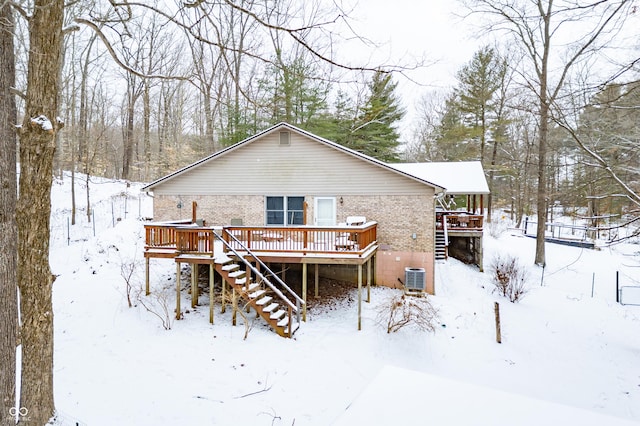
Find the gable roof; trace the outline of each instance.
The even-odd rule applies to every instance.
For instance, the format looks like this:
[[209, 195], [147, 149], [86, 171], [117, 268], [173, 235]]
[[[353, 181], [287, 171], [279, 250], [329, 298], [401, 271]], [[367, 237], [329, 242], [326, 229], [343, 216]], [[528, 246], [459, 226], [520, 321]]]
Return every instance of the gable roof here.
[[462, 161], [460, 162], [436, 162], [414, 163], [399, 163], [389, 164], [391, 167], [427, 181], [436, 182], [441, 186], [446, 188], [446, 192], [453, 195], [460, 194], [489, 194], [490, 192], [485, 176], [481, 161]]
[[197, 161], [174, 172], [160, 178], [143, 187], [142, 190], [146, 192], [151, 191], [157, 186], [198, 167], [215, 160], [252, 143], [270, 133], [279, 130], [286, 129], [304, 135], [310, 139], [374, 165], [401, 175], [411, 179], [430, 186], [434, 188], [436, 193], [446, 190], [443, 186], [436, 184], [431, 181], [396, 168], [386, 163], [341, 145], [318, 136], [287, 123], [282, 122], [275, 125], [244, 140]]

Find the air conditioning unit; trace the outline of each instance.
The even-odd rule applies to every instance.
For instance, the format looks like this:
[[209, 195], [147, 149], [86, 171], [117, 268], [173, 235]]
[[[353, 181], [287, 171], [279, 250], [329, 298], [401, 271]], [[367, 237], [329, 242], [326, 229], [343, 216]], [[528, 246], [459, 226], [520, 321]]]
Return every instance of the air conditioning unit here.
[[407, 291], [417, 291], [424, 292], [426, 288], [426, 273], [424, 268], [417, 268], [405, 267], [405, 287]]

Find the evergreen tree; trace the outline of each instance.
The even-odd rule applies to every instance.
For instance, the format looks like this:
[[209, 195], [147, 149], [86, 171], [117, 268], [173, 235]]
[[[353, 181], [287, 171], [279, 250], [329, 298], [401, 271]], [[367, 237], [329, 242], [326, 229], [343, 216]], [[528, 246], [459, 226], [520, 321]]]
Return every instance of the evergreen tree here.
[[476, 136], [474, 129], [470, 128], [465, 124], [464, 115], [461, 110], [458, 98], [454, 92], [445, 102], [445, 110], [437, 130], [435, 140], [438, 154], [437, 159], [443, 161], [461, 161], [477, 159], [477, 154], [474, 143]]
[[486, 156], [485, 151], [492, 121], [496, 121], [496, 94], [502, 85], [507, 69], [506, 63], [493, 48], [486, 46], [476, 52], [471, 61], [460, 70], [457, 75], [459, 85], [456, 91], [459, 108], [465, 123], [472, 131], [474, 137], [479, 143], [479, 154], [478, 159], [484, 162]]
[[267, 93], [267, 99], [264, 111], [265, 121], [274, 124], [282, 121], [307, 129], [314, 126], [314, 121], [327, 110], [326, 98], [330, 88], [329, 84], [319, 76], [320, 72], [313, 64], [306, 62], [304, 58], [299, 56], [287, 61], [279, 56], [272, 67], [268, 70], [267, 75], [261, 82], [263, 88]]
[[307, 129], [310, 131], [329, 140], [345, 146], [349, 145], [351, 130], [354, 126], [356, 109], [352, 100], [344, 91], [338, 91], [332, 112], [323, 113], [316, 121], [316, 126], [312, 129]]
[[368, 85], [369, 95], [355, 122], [355, 126], [346, 142], [347, 146], [355, 150], [383, 161], [388, 162], [399, 161], [398, 147], [400, 143], [398, 132], [396, 128], [397, 124], [403, 117], [405, 112], [400, 103], [400, 99], [396, 93], [397, 83], [392, 80], [392, 75], [379, 71], [374, 74]]

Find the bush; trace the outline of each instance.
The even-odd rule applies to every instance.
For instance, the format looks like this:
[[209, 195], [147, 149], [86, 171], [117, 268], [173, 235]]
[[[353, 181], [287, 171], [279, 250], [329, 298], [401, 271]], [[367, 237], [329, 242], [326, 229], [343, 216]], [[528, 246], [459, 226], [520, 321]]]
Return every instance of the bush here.
[[497, 255], [492, 261], [489, 272], [492, 274], [492, 281], [495, 287], [494, 291], [498, 291], [499, 294], [507, 298], [514, 303], [522, 299], [528, 291], [528, 271], [521, 265], [516, 257], [508, 255], [503, 256]]
[[491, 236], [497, 239], [508, 230], [509, 226], [513, 225], [509, 219], [504, 216], [500, 215], [498, 211], [494, 211], [494, 217], [491, 222], [485, 223], [484, 228], [488, 233]]
[[173, 295], [173, 288], [170, 286], [154, 290], [150, 295], [144, 296], [144, 290], [141, 286], [138, 290], [136, 297], [137, 302], [144, 307], [146, 311], [152, 314], [160, 320], [164, 329], [166, 330], [170, 330], [172, 326], [172, 320], [174, 311], [171, 307], [171, 302], [174, 300]]
[[427, 297], [418, 297], [396, 294], [377, 306], [377, 321], [381, 326], [385, 327], [388, 333], [395, 332], [408, 325], [413, 324], [421, 330], [434, 332], [435, 328], [434, 323], [437, 318], [437, 310], [432, 306]]

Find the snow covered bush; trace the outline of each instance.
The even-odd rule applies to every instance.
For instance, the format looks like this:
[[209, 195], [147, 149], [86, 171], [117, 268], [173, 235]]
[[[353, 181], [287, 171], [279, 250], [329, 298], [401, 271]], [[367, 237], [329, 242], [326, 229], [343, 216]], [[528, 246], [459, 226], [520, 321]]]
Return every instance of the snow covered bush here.
[[126, 258], [120, 257], [120, 272], [125, 284], [126, 297], [129, 308], [140, 305], [147, 311], [159, 319], [162, 323], [162, 327], [166, 330], [171, 330], [173, 312], [170, 306], [173, 301], [173, 291], [172, 286], [155, 289], [151, 294], [145, 295], [146, 292], [138, 275], [141, 266], [135, 258]]
[[495, 287], [494, 290], [514, 303], [522, 299], [528, 291], [528, 271], [519, 263], [518, 258], [511, 255], [505, 255], [498, 254], [494, 258], [490, 266], [489, 271], [493, 283]]
[[136, 272], [137, 268], [137, 262], [134, 260], [127, 260], [121, 259], [120, 266], [120, 270], [121, 276], [125, 283], [126, 296], [128, 305], [129, 308], [133, 307], [132, 299], [132, 295], [134, 276]]
[[172, 308], [173, 296], [173, 290], [172, 286], [166, 286], [161, 288], [155, 289], [146, 297], [144, 289], [140, 287], [137, 292], [136, 299], [139, 304], [148, 312], [155, 316], [161, 321], [162, 327], [166, 330], [170, 330], [172, 326], [172, 320], [174, 313]]
[[377, 306], [377, 314], [376, 319], [378, 324], [386, 328], [387, 333], [395, 332], [408, 325], [413, 324], [421, 330], [434, 332], [435, 328], [434, 323], [437, 318], [437, 311], [431, 304], [427, 297], [422, 297], [408, 296], [404, 294], [396, 294]]
[[488, 231], [489, 235], [495, 238], [499, 238], [503, 233], [507, 231], [509, 227], [514, 225], [512, 221], [501, 211], [498, 210], [493, 212], [493, 221], [484, 223], [484, 228]]

